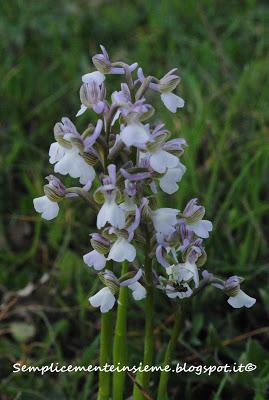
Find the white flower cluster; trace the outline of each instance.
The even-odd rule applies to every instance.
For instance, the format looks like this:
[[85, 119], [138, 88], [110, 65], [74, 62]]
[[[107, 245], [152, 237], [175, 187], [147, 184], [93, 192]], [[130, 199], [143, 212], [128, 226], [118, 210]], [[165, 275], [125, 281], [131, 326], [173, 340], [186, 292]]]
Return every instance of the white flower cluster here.
[[[205, 209], [199, 205], [197, 199], [192, 199], [182, 211], [172, 208], [156, 208], [156, 200], [159, 190], [169, 194], [175, 193], [178, 189], [180, 181], [186, 170], [180, 159], [187, 145], [185, 140], [181, 138], [170, 139], [171, 134], [162, 123], [154, 124], [149, 122], [155, 110], [147, 101], [147, 91], [154, 91], [159, 93], [164, 106], [173, 113], [184, 106], [184, 101], [173, 92], [179, 84], [180, 79], [176, 74], [175, 68], [160, 79], [153, 76], [145, 76], [141, 68], [135, 63], [131, 65], [121, 62], [111, 62], [105, 48], [101, 45], [102, 53], [95, 55], [92, 60], [97, 70], [83, 75], [80, 96], [81, 105], [77, 117], [87, 112], [91, 117], [91, 121], [81, 135], [72, 121], [66, 116], [54, 126], [55, 142], [51, 144], [49, 152], [49, 162], [54, 165], [54, 172], [80, 180], [81, 187], [66, 188], [60, 180], [53, 175], [47, 176], [48, 184], [44, 186], [44, 196], [34, 199], [34, 206], [44, 219], [50, 220], [56, 217], [59, 211], [59, 202], [69, 197], [81, 196], [88, 201], [93, 213], [96, 213], [96, 233], [91, 233], [91, 242], [92, 250], [83, 257], [84, 262], [96, 272], [105, 286], [89, 300], [93, 307], [100, 307], [101, 312], [107, 312], [113, 307], [119, 287], [126, 286], [130, 289], [135, 300], [142, 300], [146, 295], [146, 282], [143, 262], [140, 258], [141, 251], [148, 254], [153, 261], [152, 270], [155, 286], [164, 292], [170, 299], [181, 299], [189, 297], [199, 289], [200, 281], [199, 275], [201, 267], [205, 264], [206, 258], [203, 241], [212, 229], [212, 223], [204, 219]], [[203, 280], [216, 285], [225, 291], [230, 297], [228, 301], [233, 307], [248, 306], [253, 304], [246, 295], [242, 297], [238, 279], [232, 279], [232, 286], [208, 274], [204, 274]], [[105, 85], [106, 75], [116, 74], [126, 78], [119, 91], [114, 91], [109, 98]], [[125, 276], [117, 277], [113, 265], [128, 261], [129, 269]], [[137, 78], [133, 76], [137, 68]]]

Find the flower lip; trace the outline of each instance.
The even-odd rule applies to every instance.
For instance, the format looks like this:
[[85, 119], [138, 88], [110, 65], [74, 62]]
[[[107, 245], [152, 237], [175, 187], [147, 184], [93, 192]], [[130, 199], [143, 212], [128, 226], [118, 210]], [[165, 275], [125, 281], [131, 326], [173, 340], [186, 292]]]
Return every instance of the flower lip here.
[[111, 288], [105, 287], [102, 289], [93, 296], [92, 295], [89, 299], [90, 304], [94, 307], [100, 307], [100, 312], [105, 313], [109, 311], [113, 308], [114, 305], [116, 300], [114, 295], [110, 289]]

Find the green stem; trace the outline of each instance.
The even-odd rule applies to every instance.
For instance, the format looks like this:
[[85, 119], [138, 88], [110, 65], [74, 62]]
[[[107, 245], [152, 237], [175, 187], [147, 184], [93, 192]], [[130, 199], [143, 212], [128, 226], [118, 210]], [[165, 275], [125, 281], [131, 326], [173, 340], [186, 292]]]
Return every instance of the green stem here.
[[[151, 259], [149, 256], [149, 235], [147, 235], [147, 245], [145, 251], [145, 277], [147, 284], [147, 295], [145, 305], [145, 330], [144, 349], [143, 366], [147, 365], [152, 366], [153, 358], [153, 307], [154, 299], [152, 269], [152, 264]], [[133, 398], [135, 400], [141, 400], [146, 399], [139, 387], [140, 385], [147, 392], [149, 388], [150, 372], [142, 372], [137, 374], [136, 380], [139, 385], [134, 385]]]
[[[173, 352], [174, 352], [179, 334], [180, 333], [182, 316], [182, 309], [179, 309], [176, 314], [175, 316], [175, 320], [170, 340], [167, 347], [164, 358], [163, 365], [163, 369], [166, 365], [170, 365], [172, 357]], [[169, 372], [162, 371], [160, 376], [160, 380], [159, 382], [157, 400], [165, 400], [167, 397], [167, 387], [169, 376]]]
[[[128, 291], [128, 287], [121, 287], [119, 293], [116, 322], [114, 338], [113, 355], [113, 365], [121, 367], [125, 366], [127, 361], [127, 311]], [[125, 372], [113, 372], [113, 381], [112, 400], [123, 400], [125, 376]], [[122, 275], [126, 274], [128, 270], [128, 263], [124, 262], [122, 266], [121, 276]]]
[[[99, 366], [105, 366], [106, 363], [109, 364], [111, 363], [112, 338], [113, 331], [112, 322], [112, 313], [111, 311], [101, 314], [101, 323], [100, 346], [100, 361]], [[109, 400], [110, 396], [110, 383], [111, 377], [109, 372], [99, 371], [99, 379], [98, 396], [97, 400]]]

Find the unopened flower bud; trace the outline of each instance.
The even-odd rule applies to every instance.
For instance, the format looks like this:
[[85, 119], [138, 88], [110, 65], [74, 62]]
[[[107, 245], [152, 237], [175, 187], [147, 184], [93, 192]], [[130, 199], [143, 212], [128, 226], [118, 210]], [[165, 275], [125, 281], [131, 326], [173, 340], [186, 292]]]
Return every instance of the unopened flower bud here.
[[90, 241], [93, 248], [95, 250], [101, 254], [105, 255], [106, 254], [109, 252], [110, 248], [110, 242], [106, 238], [101, 235], [97, 233], [95, 233], [91, 235], [92, 237], [91, 241]]

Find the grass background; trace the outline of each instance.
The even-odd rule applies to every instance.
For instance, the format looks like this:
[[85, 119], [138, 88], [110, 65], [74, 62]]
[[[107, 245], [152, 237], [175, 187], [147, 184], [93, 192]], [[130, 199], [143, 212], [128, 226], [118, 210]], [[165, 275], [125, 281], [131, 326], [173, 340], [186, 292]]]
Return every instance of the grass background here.
[[[26, 375], [11, 374], [12, 364], [18, 360], [33, 364], [88, 364], [96, 362], [98, 355], [98, 330], [99, 312], [90, 309], [87, 299], [96, 289], [98, 284], [81, 259], [89, 247], [88, 231], [94, 222], [83, 202], [66, 202], [59, 217], [52, 223], [41, 221], [33, 209], [32, 198], [41, 194], [44, 176], [53, 171], [48, 162], [48, 149], [53, 137], [53, 124], [65, 115], [73, 119], [79, 105], [78, 91], [80, 84], [80, 76], [91, 68], [89, 55], [95, 54], [100, 43], [106, 46], [113, 59], [125, 59], [130, 62], [138, 61], [146, 73], [160, 76], [176, 65], [182, 78], [179, 94], [187, 101], [185, 109], [172, 116], [158, 101], [156, 105], [161, 117], [175, 134], [186, 138], [189, 145], [183, 160], [188, 168], [176, 196], [160, 199], [167, 206], [180, 208], [190, 197], [198, 197], [207, 208], [207, 217], [214, 222], [214, 231], [207, 242], [208, 270], [227, 276], [231, 274], [243, 275], [246, 279], [244, 287], [249, 294], [257, 298], [257, 304], [250, 310], [232, 310], [220, 292], [211, 288], [191, 302], [174, 358], [192, 363], [224, 364], [242, 361], [256, 363], [258, 369], [252, 373], [228, 375], [216, 374], [211, 376], [188, 374], [172, 377], [169, 392], [170, 399], [228, 399], [269, 399], [269, 376], [268, 339], [269, 327], [268, 258], [269, 96], [268, 64], [269, 60], [269, 7], [266, 1], [189, 1], [168, 0], [164, 1], [40, 0], [3, 0], [0, 5], [1, 93], [0, 128], [1, 141], [0, 244], [0, 292], [2, 299], [0, 318], [1, 399], [95, 399], [97, 379], [93, 374]], [[161, 360], [173, 319], [169, 302], [161, 295], [157, 302], [155, 338], [156, 361]], [[131, 303], [129, 313], [129, 351], [131, 364], [140, 361], [143, 330], [143, 303]], [[29, 290], [23, 298], [18, 291], [26, 286]], [[158, 378], [155, 374], [152, 394]]]

